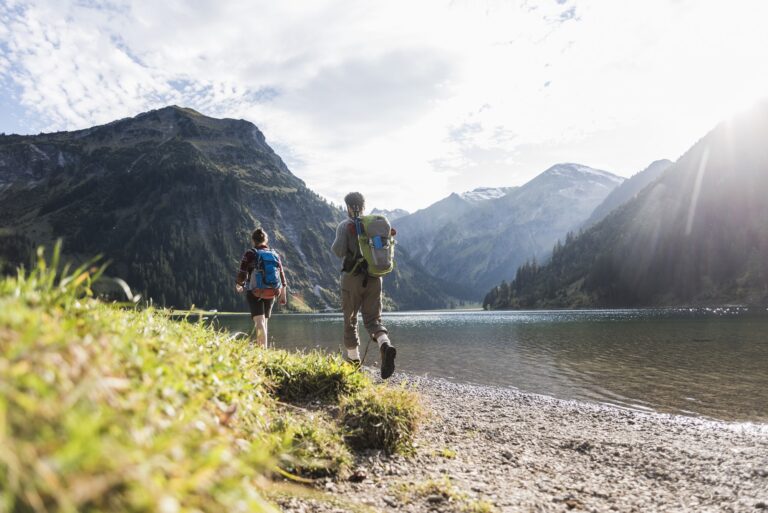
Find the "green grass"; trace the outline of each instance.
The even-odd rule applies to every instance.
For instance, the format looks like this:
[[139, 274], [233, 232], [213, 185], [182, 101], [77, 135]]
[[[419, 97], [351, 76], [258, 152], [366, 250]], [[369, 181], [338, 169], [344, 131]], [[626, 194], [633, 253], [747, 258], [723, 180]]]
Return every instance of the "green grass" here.
[[439, 451], [439, 455], [446, 459], [455, 459], [457, 454], [456, 451], [453, 450], [449, 448], [444, 448]]
[[287, 413], [276, 419], [272, 427], [275, 433], [282, 436], [284, 450], [279, 455], [279, 461], [280, 467], [289, 473], [300, 476], [315, 478], [335, 475], [347, 469], [352, 461], [350, 453], [343, 441], [342, 433], [324, 413], [316, 413], [305, 415], [293, 415]]
[[[354, 414], [346, 409], [343, 423], [327, 414], [285, 404], [318, 399], [330, 405], [363, 397], [370, 410], [389, 409], [393, 394], [403, 395], [399, 407], [416, 406], [416, 399], [405, 401], [407, 391], [372, 385], [369, 379], [333, 357], [258, 350], [243, 340], [200, 323], [174, 321], [168, 311], [104, 303], [92, 298], [91, 285], [103, 269], [84, 266], [69, 272], [60, 273], [57, 248], [49, 266], [41, 256], [37, 268], [0, 282], [0, 512], [153, 511], [273, 511], [267, 499], [271, 480], [279, 476], [319, 477], [343, 474], [352, 460], [345, 426], [354, 421]], [[394, 445], [370, 438], [371, 446], [407, 447], [412, 429], [392, 437], [401, 424], [396, 423], [381, 437], [401, 441]], [[360, 426], [369, 421], [364, 408], [359, 408]]]

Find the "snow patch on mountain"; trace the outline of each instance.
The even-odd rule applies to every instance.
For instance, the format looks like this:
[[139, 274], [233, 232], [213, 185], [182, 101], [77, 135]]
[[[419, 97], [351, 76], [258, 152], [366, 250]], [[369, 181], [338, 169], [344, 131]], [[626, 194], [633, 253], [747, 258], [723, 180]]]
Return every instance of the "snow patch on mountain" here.
[[481, 187], [473, 190], [465, 192], [460, 195], [464, 200], [474, 203], [495, 199], [503, 196], [513, 189], [512, 187]]
[[543, 175], [552, 176], [559, 176], [572, 178], [578, 175], [585, 176], [590, 176], [596, 179], [595, 183], [604, 183], [604, 180], [608, 180], [617, 185], [623, 182], [623, 178], [609, 172], [592, 168], [587, 166], [571, 163], [561, 163], [551, 167], [543, 173]]

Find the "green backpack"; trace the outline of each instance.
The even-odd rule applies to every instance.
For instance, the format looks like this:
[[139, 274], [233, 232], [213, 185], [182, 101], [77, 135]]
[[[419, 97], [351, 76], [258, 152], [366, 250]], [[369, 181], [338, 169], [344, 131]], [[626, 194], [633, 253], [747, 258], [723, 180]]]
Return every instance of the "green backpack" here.
[[384, 276], [392, 271], [395, 267], [394, 252], [395, 244], [394, 233], [388, 220], [383, 215], [365, 215], [353, 219], [361, 257], [359, 257], [352, 270], [353, 273], [361, 266], [367, 267], [367, 274], [374, 277]]

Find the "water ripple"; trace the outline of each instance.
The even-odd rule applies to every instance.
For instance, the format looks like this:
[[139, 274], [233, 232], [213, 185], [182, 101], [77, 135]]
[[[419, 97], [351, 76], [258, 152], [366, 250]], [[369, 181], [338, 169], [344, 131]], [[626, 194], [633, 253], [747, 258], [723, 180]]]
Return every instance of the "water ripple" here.
[[[724, 308], [494, 312], [468, 311], [387, 313], [384, 320], [398, 349], [398, 369], [417, 374], [449, 378], [460, 382], [506, 386], [565, 399], [574, 399], [608, 403], [627, 408], [699, 415], [718, 419], [768, 422], [768, 315], [764, 311], [735, 306]], [[305, 347], [310, 344], [332, 351], [339, 351], [341, 336], [341, 319], [339, 314], [275, 315], [270, 325], [270, 334], [284, 347]], [[246, 331], [250, 320], [245, 317], [222, 320], [231, 328]], [[378, 356], [372, 347], [368, 364]]]

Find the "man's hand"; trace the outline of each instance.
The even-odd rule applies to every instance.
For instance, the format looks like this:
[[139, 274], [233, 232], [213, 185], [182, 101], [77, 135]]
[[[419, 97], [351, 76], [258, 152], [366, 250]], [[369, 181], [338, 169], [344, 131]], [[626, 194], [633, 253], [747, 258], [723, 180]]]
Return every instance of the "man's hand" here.
[[279, 302], [282, 306], [287, 304], [287, 287], [282, 287], [279, 294]]
[[244, 289], [243, 285], [237, 284], [236, 285], [235, 289], [237, 293], [243, 293]]

